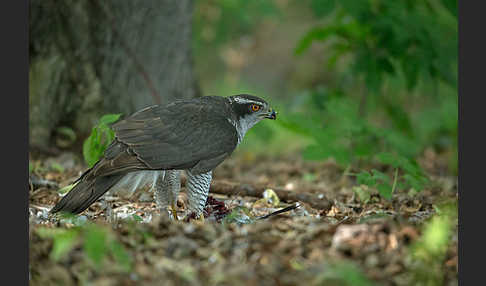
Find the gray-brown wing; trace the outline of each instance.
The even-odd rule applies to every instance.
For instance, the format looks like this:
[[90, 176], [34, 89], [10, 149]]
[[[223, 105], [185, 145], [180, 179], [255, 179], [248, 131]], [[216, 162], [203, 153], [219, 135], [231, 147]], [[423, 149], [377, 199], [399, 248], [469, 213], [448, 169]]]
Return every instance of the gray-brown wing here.
[[224, 105], [219, 102], [215, 102], [204, 100], [197, 101], [191, 100], [178, 102], [164, 106], [153, 106], [136, 113], [132, 116], [113, 125], [117, 140], [127, 145], [133, 153], [151, 169], [190, 169], [196, 166], [196, 173], [212, 170], [233, 152], [237, 145], [237, 136], [236, 129], [228, 121]]

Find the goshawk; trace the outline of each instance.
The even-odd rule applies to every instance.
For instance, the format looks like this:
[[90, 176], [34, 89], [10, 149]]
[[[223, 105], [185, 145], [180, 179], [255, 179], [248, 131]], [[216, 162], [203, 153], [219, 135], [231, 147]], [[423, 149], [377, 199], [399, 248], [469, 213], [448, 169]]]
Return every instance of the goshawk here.
[[180, 186], [180, 171], [185, 170], [187, 177], [188, 210], [195, 213], [200, 219], [207, 198], [212, 178], [212, 171], [233, 152], [249, 129], [264, 118], [276, 119], [276, 113], [265, 100], [252, 95], [242, 94], [228, 97], [208, 96], [185, 100], [176, 101], [166, 105], [157, 105], [145, 108], [112, 125], [116, 137], [105, 151], [103, 157], [91, 168], [86, 171], [75, 181], [76, 185], [52, 208], [51, 213], [63, 211], [77, 214], [83, 211], [109, 190], [127, 188], [133, 191], [143, 184], [151, 183], [155, 191], [155, 201], [161, 210], [170, 210], [177, 219], [175, 209]]

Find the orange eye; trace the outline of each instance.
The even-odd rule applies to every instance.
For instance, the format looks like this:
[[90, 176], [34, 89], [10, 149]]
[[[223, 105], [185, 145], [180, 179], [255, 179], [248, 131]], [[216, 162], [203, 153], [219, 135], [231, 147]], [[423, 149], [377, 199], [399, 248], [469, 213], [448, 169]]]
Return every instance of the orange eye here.
[[250, 107], [250, 109], [254, 112], [258, 111], [258, 109], [259, 111], [261, 107], [260, 106], [256, 104], [252, 104]]

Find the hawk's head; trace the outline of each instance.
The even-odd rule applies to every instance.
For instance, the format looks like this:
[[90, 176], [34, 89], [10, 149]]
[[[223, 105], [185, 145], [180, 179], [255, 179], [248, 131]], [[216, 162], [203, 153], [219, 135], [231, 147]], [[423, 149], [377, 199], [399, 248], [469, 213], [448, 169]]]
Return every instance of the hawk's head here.
[[228, 97], [231, 107], [236, 118], [236, 122], [233, 123], [237, 129], [241, 140], [247, 130], [260, 121], [265, 118], [275, 120], [277, 112], [272, 108], [269, 105], [266, 101], [261, 98], [254, 96], [246, 94], [241, 94]]

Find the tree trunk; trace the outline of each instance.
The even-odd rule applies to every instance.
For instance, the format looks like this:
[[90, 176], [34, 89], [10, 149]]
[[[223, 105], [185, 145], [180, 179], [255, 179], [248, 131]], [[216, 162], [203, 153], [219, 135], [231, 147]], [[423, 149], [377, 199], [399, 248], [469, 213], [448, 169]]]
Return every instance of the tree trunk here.
[[60, 126], [69, 126], [79, 134], [87, 134], [102, 114], [109, 113], [121, 113], [128, 115], [146, 106], [169, 102], [175, 99], [198, 96], [198, 90], [193, 73], [191, 51], [191, 24], [193, 4], [191, 0], [98, 0], [80, 1], [30, 0], [30, 70], [29, 75], [30, 91], [29, 96], [30, 118], [29, 142], [32, 147], [48, 148], [54, 131]]

